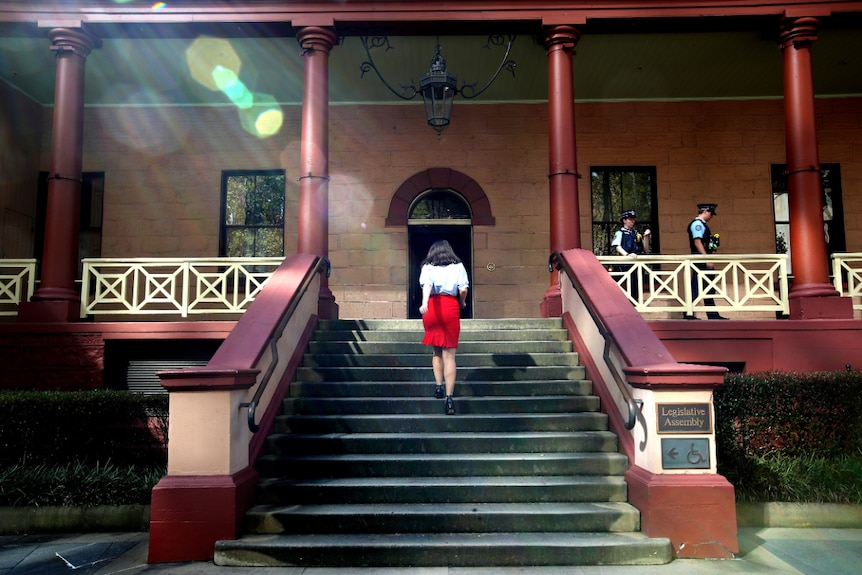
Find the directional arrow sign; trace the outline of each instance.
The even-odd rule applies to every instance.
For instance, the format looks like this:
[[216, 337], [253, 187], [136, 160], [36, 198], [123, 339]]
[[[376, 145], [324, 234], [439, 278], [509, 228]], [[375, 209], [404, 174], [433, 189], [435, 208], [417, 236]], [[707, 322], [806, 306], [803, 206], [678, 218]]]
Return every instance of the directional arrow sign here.
[[709, 440], [705, 438], [661, 438], [662, 469], [710, 469], [710, 461]]

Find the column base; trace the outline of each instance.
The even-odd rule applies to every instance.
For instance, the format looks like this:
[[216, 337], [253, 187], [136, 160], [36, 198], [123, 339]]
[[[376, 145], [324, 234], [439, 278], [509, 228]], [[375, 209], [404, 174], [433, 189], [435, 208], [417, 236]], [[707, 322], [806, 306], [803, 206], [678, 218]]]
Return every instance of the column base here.
[[540, 306], [540, 317], [547, 318], [562, 317], [562, 300], [560, 287], [558, 284], [550, 286], [544, 296]]
[[152, 490], [148, 563], [200, 561], [209, 560], [214, 556], [214, 546], [216, 541], [224, 539], [235, 539], [240, 535], [243, 515], [252, 504], [254, 490], [258, 475], [251, 466], [233, 475], [205, 476], [165, 476]]
[[79, 301], [60, 300], [46, 300], [44, 301], [35, 301], [23, 302], [19, 304], [18, 308], [17, 323], [64, 323], [80, 321], [80, 307], [81, 305]]
[[790, 310], [789, 319], [793, 320], [814, 319], [854, 319], [852, 298], [848, 297], [794, 297], [789, 300], [789, 306]]
[[330, 291], [328, 295], [321, 292], [318, 304], [318, 317], [321, 319], [339, 319], [339, 307], [333, 295]]
[[678, 558], [707, 558], [718, 559], [733, 558], [739, 551], [737, 533], [736, 506], [734, 488], [723, 476], [716, 474], [655, 474], [638, 467], [631, 467], [625, 475], [629, 490], [629, 502], [641, 511], [641, 531], [649, 537], [665, 537], [671, 539], [674, 555]]

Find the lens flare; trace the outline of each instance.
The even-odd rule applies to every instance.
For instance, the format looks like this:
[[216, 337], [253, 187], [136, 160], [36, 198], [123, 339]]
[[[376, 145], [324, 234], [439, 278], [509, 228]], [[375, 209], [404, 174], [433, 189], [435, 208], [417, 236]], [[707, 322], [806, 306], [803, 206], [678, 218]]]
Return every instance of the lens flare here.
[[152, 6], [153, 11], [154, 10], [158, 10], [162, 9], [166, 7], [166, 3], [164, 2], [155, 2]]
[[[372, 193], [367, 189], [367, 184], [355, 176], [339, 173], [332, 173], [330, 183], [330, 231], [347, 232], [356, 232], [361, 230], [370, 235], [366, 242], [389, 242], [388, 238], [384, 238], [384, 234], [369, 233], [369, 228], [374, 229], [374, 219], [373, 210], [375, 203]], [[383, 249], [383, 245], [371, 244], [366, 246]]]
[[241, 108], [239, 112], [242, 126], [247, 132], [257, 137], [266, 138], [276, 134], [280, 131], [284, 117], [280, 106], [272, 96], [265, 94], [256, 94], [254, 97], [254, 102], [249, 108]]
[[234, 72], [221, 66], [216, 66], [212, 74], [217, 87], [222, 92], [236, 105], [241, 108], [248, 108], [252, 106], [255, 98], [242, 81], [241, 82]]
[[280, 129], [283, 122], [283, 112], [279, 109], [269, 109], [262, 113], [255, 124], [257, 131], [264, 136], [269, 136], [277, 134]]
[[233, 78], [239, 78], [241, 67], [241, 59], [228, 40], [208, 37], [202, 37], [195, 39], [186, 51], [186, 61], [192, 78], [202, 85], [213, 91], [223, 91], [215, 77], [224, 79]]
[[118, 84], [114, 86], [111, 98], [125, 103], [121, 106], [96, 107], [94, 114], [104, 118], [104, 123], [113, 127], [105, 135], [115, 140], [118, 146], [133, 149], [138, 153], [153, 157], [169, 155], [182, 150], [187, 143], [189, 132], [189, 123], [185, 121], [184, 114], [176, 108], [172, 107], [164, 97], [156, 92], [131, 85]]
[[244, 130], [256, 137], [266, 138], [278, 133], [282, 127], [284, 116], [281, 107], [273, 97], [267, 94], [253, 93], [245, 83], [240, 79], [241, 59], [228, 40], [208, 37], [202, 37], [195, 39], [186, 51], [186, 61], [193, 79], [210, 90], [222, 92], [239, 110], [240, 121]]

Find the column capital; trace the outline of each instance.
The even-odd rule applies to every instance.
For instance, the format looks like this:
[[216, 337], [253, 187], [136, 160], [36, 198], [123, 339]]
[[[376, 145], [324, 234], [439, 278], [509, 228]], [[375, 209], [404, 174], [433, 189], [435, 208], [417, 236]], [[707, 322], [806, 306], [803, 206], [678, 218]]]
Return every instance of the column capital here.
[[799, 18], [785, 18], [780, 25], [778, 42], [782, 50], [792, 46], [796, 47], [802, 44], [810, 44], [817, 40], [817, 30], [821, 22], [816, 17], [801, 17]]
[[544, 34], [544, 46], [548, 51], [555, 47], [559, 47], [573, 52], [581, 36], [581, 31], [576, 27], [564, 25], [550, 27], [545, 29]]
[[297, 31], [297, 38], [304, 53], [310, 51], [321, 51], [328, 54], [337, 42], [337, 35], [333, 29], [326, 27], [309, 26], [301, 28]]
[[71, 52], [83, 58], [87, 57], [93, 49], [101, 47], [101, 40], [83, 28], [74, 28], [63, 27], [59, 28], [54, 28], [49, 31], [48, 36], [52, 43], [51, 50], [58, 54], [65, 52]]

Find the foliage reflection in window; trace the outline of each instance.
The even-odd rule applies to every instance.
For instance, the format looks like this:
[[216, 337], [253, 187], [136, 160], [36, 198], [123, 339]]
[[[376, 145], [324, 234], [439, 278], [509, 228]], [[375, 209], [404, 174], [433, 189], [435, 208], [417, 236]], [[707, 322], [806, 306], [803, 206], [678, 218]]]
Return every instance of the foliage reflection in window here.
[[471, 215], [467, 203], [457, 193], [447, 190], [433, 190], [424, 195], [415, 203], [410, 212], [410, 219], [429, 220], [450, 219], [471, 220]]
[[[840, 164], [820, 164], [824, 236], [828, 254], [846, 251]], [[776, 253], [790, 255], [791, 250], [790, 237], [790, 209], [787, 183], [786, 164], [773, 164], [771, 168], [771, 175], [773, 199]], [[790, 259], [788, 261], [788, 271], [792, 271]]]
[[654, 212], [656, 204], [656, 171], [654, 167], [591, 167], [591, 197], [593, 252], [597, 255], [617, 255], [611, 249], [610, 245], [614, 235], [621, 225], [619, 217], [623, 210], [635, 210], [637, 217], [636, 230], [641, 231], [651, 229], [650, 244], [650, 253], [659, 253], [658, 227]]
[[773, 199], [775, 233], [776, 253], [781, 254], [789, 254], [789, 205], [786, 178], [784, 172], [786, 166], [782, 165], [771, 165], [771, 172]]
[[263, 171], [224, 171], [222, 178], [222, 205], [223, 209], [221, 247], [221, 255], [229, 257], [279, 257], [284, 255], [285, 175], [282, 170], [267, 170]]

